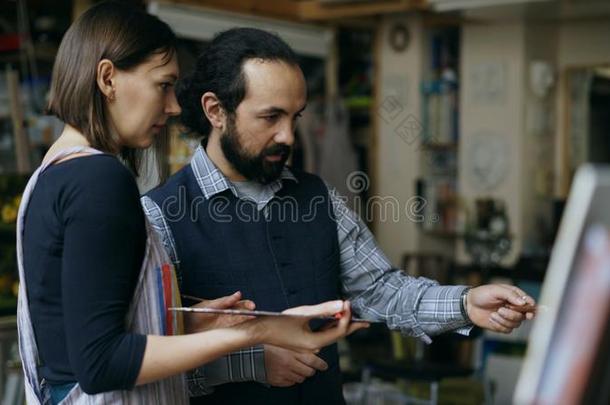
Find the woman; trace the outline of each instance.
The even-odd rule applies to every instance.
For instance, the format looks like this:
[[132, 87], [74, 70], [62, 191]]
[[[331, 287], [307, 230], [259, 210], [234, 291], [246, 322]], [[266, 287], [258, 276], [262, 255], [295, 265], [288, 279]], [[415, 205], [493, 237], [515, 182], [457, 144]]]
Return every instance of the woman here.
[[[259, 318], [238, 324], [194, 322], [202, 332], [179, 336], [161, 336], [180, 333], [182, 321], [166, 308], [180, 305], [174, 274], [164, 250], [144, 218], [133, 173], [137, 175], [142, 150], [154, 144], [163, 145], [162, 135], [167, 119], [180, 113], [173, 88], [178, 76], [174, 34], [168, 26], [152, 16], [120, 3], [106, 2], [92, 7], [71, 26], [61, 43], [54, 67], [48, 111], [63, 120], [67, 126], [27, 185], [19, 215], [17, 243], [21, 281], [18, 314], [20, 350], [24, 368], [28, 403], [152, 403], [188, 403], [182, 373], [242, 347], [265, 343], [307, 351], [316, 350], [361, 327], [349, 324], [350, 304], [339, 301], [289, 310], [312, 317], [343, 311], [345, 315], [336, 326], [316, 333], [309, 329], [306, 318]], [[227, 306], [237, 304], [241, 296], [237, 293], [215, 303]], [[116, 158], [121, 155], [131, 172]]]

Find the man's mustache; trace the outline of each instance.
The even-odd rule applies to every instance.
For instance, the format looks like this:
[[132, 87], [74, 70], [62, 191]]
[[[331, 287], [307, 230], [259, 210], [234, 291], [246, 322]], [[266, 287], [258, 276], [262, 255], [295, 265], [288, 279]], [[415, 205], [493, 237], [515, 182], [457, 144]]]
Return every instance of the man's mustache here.
[[280, 155], [284, 157], [289, 155], [291, 151], [291, 147], [287, 145], [283, 144], [276, 144], [265, 150], [264, 155], [265, 156], [275, 155]]

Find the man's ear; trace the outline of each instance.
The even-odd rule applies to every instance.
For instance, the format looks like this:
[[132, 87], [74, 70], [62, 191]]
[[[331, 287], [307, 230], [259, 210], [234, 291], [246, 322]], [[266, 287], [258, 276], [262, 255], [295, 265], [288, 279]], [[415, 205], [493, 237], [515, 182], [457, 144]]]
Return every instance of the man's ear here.
[[116, 88], [115, 87], [115, 79], [116, 69], [114, 65], [110, 60], [106, 59], [102, 59], [97, 66], [97, 74], [96, 81], [99, 89], [104, 95], [108, 101], [113, 101], [115, 97]]
[[219, 130], [224, 130], [226, 123], [226, 115], [223, 107], [220, 101], [217, 97], [214, 92], [207, 92], [202, 95], [201, 100], [201, 104], [203, 112], [211, 124], [212, 127]]

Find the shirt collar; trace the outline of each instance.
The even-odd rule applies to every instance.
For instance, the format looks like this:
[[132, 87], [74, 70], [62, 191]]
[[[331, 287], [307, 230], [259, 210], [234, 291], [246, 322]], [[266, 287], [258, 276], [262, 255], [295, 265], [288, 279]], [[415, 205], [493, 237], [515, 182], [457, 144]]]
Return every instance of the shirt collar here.
[[[235, 196], [237, 196], [237, 191], [231, 182], [215, 165], [208, 156], [201, 144], [197, 148], [191, 160], [191, 167], [195, 176], [196, 180], [206, 199], [208, 199], [215, 195], [224, 191], [230, 189]], [[288, 167], [285, 166], [282, 171], [278, 179], [266, 185], [275, 193], [281, 189], [283, 180], [291, 180], [298, 183], [297, 179]]]

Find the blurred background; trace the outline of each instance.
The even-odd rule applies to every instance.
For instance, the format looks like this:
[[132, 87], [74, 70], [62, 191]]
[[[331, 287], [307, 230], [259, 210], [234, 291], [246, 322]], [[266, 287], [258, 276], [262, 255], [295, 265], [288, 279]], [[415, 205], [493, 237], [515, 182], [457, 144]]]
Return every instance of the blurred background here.
[[[490, 281], [516, 284], [537, 299], [565, 200], [576, 168], [584, 162], [610, 163], [610, 2], [606, 0], [219, 0], [130, 1], [168, 23], [180, 37], [179, 58], [182, 73], [190, 70], [197, 55], [217, 32], [236, 26], [252, 26], [276, 32], [298, 52], [308, 84], [308, 107], [298, 129], [291, 165], [321, 176], [349, 198], [349, 204], [370, 225], [380, 245], [394, 264], [413, 274], [437, 279], [442, 283], [474, 285]], [[17, 281], [14, 221], [26, 181], [62, 128], [62, 122], [43, 114], [54, 58], [63, 34], [74, 19], [96, 1], [90, 0], [0, 0], [0, 399], [3, 404], [23, 403], [15, 324]], [[529, 323], [509, 336], [475, 331], [467, 338], [454, 335], [440, 336], [429, 347], [376, 326], [341, 343], [346, 399], [353, 404], [443, 403], [450, 404], [510, 403], [527, 344]], [[199, 140], [175, 124], [170, 128], [171, 152], [165, 159], [172, 173], [187, 163]], [[139, 180], [143, 192], [157, 184], [155, 175]]]

